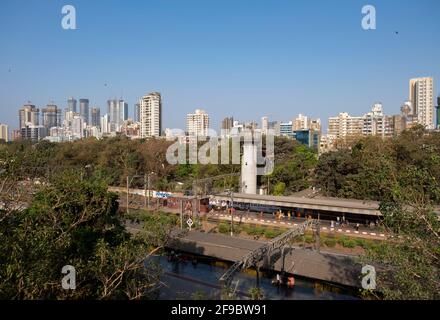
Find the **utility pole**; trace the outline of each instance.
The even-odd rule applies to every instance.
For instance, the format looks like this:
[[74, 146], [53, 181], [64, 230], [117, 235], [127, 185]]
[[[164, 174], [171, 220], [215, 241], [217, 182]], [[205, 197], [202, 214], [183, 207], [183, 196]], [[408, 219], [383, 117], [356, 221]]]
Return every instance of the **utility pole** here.
[[184, 214], [183, 216], [184, 206], [183, 199], [181, 199], [181, 206], [180, 215], [181, 229], [183, 229], [183, 220]]
[[126, 196], [127, 194], [126, 201], [126, 212], [128, 215], [129, 211], [129, 176], [127, 176], [127, 192]]
[[270, 192], [270, 179], [268, 175], [267, 180], [267, 193], [269, 196]]
[[233, 236], [233, 212], [234, 211], [233, 207], [234, 209], [233, 204], [233, 192], [231, 189], [230, 193], [231, 205], [231, 236]]
[[147, 210], [149, 210], [150, 204], [150, 191], [151, 187], [150, 180], [150, 173], [148, 173], [147, 176], [147, 181], [148, 191], [147, 206]]
[[147, 211], [148, 210], [147, 197], [147, 188], [148, 190], [147, 183], [147, 174], [144, 174], [144, 206], [147, 207]]

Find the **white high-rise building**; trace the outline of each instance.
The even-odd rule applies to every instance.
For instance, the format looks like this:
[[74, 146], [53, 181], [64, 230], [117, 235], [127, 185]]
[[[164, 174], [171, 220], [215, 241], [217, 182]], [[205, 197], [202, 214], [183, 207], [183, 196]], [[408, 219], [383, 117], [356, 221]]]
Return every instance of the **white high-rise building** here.
[[153, 92], [148, 95], [142, 97], [139, 102], [140, 106], [140, 114], [141, 130], [140, 134], [141, 138], [152, 137], [157, 137], [161, 135], [162, 125], [162, 105], [161, 96], [159, 92]]
[[84, 137], [84, 131], [86, 123], [83, 117], [84, 116], [76, 115], [75, 115], [72, 120], [71, 123], [71, 130], [74, 137], [80, 139]]
[[410, 79], [409, 84], [409, 100], [411, 101], [413, 109], [413, 115], [417, 115], [418, 123], [424, 126], [428, 129], [434, 129], [434, 104], [433, 81], [433, 77], [424, 77], [422, 78], [418, 78]]
[[187, 114], [187, 127], [188, 135], [191, 136], [206, 136], [208, 135], [209, 123], [209, 116], [204, 110], [200, 109], [196, 109], [194, 114]]
[[8, 125], [4, 124], [0, 124], [0, 140], [5, 140], [3, 141], [8, 142], [9, 140], [9, 136]]
[[105, 115], [101, 117], [100, 121], [101, 131], [102, 134], [107, 134], [111, 132], [109, 117], [108, 113], [107, 115], [106, 113]]

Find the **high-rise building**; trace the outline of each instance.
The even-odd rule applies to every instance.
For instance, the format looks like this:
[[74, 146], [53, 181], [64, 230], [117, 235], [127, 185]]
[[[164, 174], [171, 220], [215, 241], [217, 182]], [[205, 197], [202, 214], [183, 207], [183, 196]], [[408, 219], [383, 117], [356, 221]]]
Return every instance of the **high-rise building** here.
[[132, 119], [136, 122], [140, 122], [140, 105], [141, 104], [138, 103], [134, 104], [134, 119]]
[[385, 136], [385, 117], [383, 113], [383, 107], [381, 103], [377, 102], [372, 106], [372, 111], [364, 115], [363, 124], [363, 129], [362, 131], [363, 135], [378, 135]]
[[409, 100], [411, 101], [413, 109], [413, 115], [417, 115], [418, 123], [424, 126], [428, 129], [434, 129], [434, 106], [433, 83], [433, 78], [429, 77], [425, 77], [423, 78], [418, 78], [410, 79], [409, 84]]
[[156, 92], [151, 93], [142, 97], [139, 102], [140, 106], [141, 138], [160, 136], [162, 129], [162, 104], [161, 97], [160, 93]]
[[206, 136], [208, 135], [209, 123], [209, 117], [207, 113], [203, 110], [201, 109], [196, 109], [194, 114], [187, 114], [187, 131], [189, 136]]
[[60, 109], [55, 105], [48, 104], [45, 108], [42, 109], [42, 124], [47, 130], [49, 133], [49, 129], [53, 127], [61, 126], [61, 109]]
[[222, 120], [221, 129], [221, 135], [225, 135], [229, 134], [230, 130], [232, 129], [234, 125], [234, 121], [233, 117], [227, 117]]
[[280, 135], [283, 136], [292, 137], [294, 136], [293, 131], [293, 125], [292, 121], [288, 121], [290, 122], [280, 123]]
[[91, 109], [91, 126], [100, 127], [100, 109], [99, 107], [95, 107]]
[[344, 139], [348, 137], [359, 136], [363, 134], [364, 121], [363, 117], [359, 116], [354, 117], [349, 115], [348, 113], [341, 113], [335, 117], [330, 117], [329, 120], [328, 135], [333, 138], [340, 139]]
[[69, 97], [67, 101], [67, 112], [70, 111], [71, 111], [75, 113], [77, 112], [77, 100], [75, 98], [71, 97]]
[[310, 120], [308, 117], [301, 114], [299, 114], [298, 117], [293, 120], [293, 130], [304, 130], [309, 129], [310, 124]]
[[101, 116], [100, 122], [101, 132], [104, 134], [110, 133], [111, 131], [110, 125], [109, 116], [110, 115], [106, 114], [102, 117]]
[[33, 125], [33, 124], [29, 122], [27, 123], [26, 123], [24, 127], [21, 128], [21, 138], [24, 140], [37, 141], [45, 137], [45, 129], [46, 128], [41, 125]]
[[111, 124], [111, 126], [115, 128], [116, 131], [120, 131], [124, 121], [128, 120], [128, 105], [124, 100], [120, 99], [121, 100], [114, 99], [112, 100], [108, 100], [107, 102], [108, 106], [108, 110], [109, 120]]
[[299, 130], [294, 130], [294, 138], [300, 143], [318, 151], [319, 151], [320, 143], [320, 135], [319, 131], [312, 129], [303, 129]]
[[35, 126], [39, 126], [39, 109], [34, 106], [36, 105], [27, 104], [22, 106], [23, 107], [19, 109], [19, 127], [20, 129], [26, 126], [26, 123], [29, 123]]
[[122, 121], [121, 125], [126, 121], [128, 120], [128, 103], [127, 103], [123, 100], [119, 100], [119, 105], [121, 121]]
[[0, 140], [5, 140], [3, 141], [8, 142], [9, 140], [9, 134], [8, 125], [4, 124], [0, 124]]
[[85, 123], [86, 123], [84, 117], [82, 116], [74, 115], [71, 124], [71, 128], [73, 136], [80, 139], [84, 137]]
[[309, 128], [313, 130], [318, 131], [321, 135], [322, 127], [321, 120], [319, 119], [311, 119], [309, 124]]
[[437, 97], [436, 115], [436, 128], [439, 129], [440, 129], [440, 96]]
[[293, 120], [293, 131], [297, 131], [311, 129], [315, 131], [320, 135], [321, 133], [321, 120], [319, 119], [312, 119], [304, 115], [300, 114]]
[[87, 99], [79, 99], [79, 103], [80, 111], [79, 113], [83, 118], [86, 123], [89, 124], [89, 100]]

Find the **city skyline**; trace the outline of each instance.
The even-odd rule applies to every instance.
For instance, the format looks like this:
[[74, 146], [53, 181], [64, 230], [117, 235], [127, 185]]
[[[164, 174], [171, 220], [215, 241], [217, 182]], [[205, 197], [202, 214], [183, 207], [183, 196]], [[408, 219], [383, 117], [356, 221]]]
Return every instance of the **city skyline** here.
[[[96, 113], [101, 114], [101, 109], [99, 106], [89, 107], [89, 99], [83, 98], [80, 99], [70, 96], [66, 100], [66, 106], [62, 107], [55, 105], [52, 101], [44, 107], [36, 105], [29, 101], [21, 106], [18, 110], [19, 115], [18, 120], [19, 126], [16, 127], [4, 122], [0, 122], [9, 126], [12, 130], [21, 128], [24, 124], [23, 117], [21, 113], [23, 109], [29, 106], [36, 108], [37, 122], [30, 121], [35, 125], [43, 124], [43, 126], [48, 127], [44, 124], [45, 110], [52, 108], [57, 109], [59, 120], [55, 121], [58, 125], [62, 125], [61, 115], [71, 111], [81, 116], [87, 124], [94, 126], [101, 126], [96, 120]], [[418, 77], [409, 79], [410, 88], [408, 98], [400, 107], [399, 111], [393, 114], [405, 113], [402, 108], [409, 103], [408, 112], [417, 118], [417, 111], [418, 107], [412, 96], [412, 88], [417, 81], [429, 81], [430, 95], [427, 102], [423, 92], [422, 98], [417, 98], [425, 103], [428, 103], [427, 107], [430, 111], [431, 115], [428, 121], [419, 118], [419, 123], [423, 124], [429, 129], [435, 129], [437, 120], [436, 113], [436, 102], [440, 97], [440, 92], [438, 98], [433, 91], [433, 87], [434, 79], [429, 77]], [[107, 100], [107, 112], [103, 111], [102, 114], [104, 116], [108, 114], [110, 122], [117, 126], [114, 128], [120, 128], [124, 120], [132, 120], [136, 122], [140, 122], [136, 114], [136, 108], [140, 108], [140, 103], [143, 98], [133, 105], [133, 113], [129, 115], [129, 106], [122, 97], [119, 99], [111, 99]], [[280, 119], [269, 118], [266, 114], [261, 115], [261, 123], [257, 123], [257, 128], [264, 129], [264, 119], [279, 123], [288, 122], [295, 116], [306, 117], [300, 121], [312, 120], [308, 113], [304, 115], [302, 111], [296, 114], [291, 114], [285, 115]], [[350, 113], [344, 110], [335, 110], [334, 113], [322, 122], [320, 115], [316, 118], [322, 130], [331, 134], [331, 122], [337, 112], [338, 115]], [[208, 119], [208, 129], [213, 129], [219, 131], [218, 128], [223, 129], [225, 114], [223, 114], [220, 123], [213, 125]], [[188, 129], [188, 116], [191, 114], [187, 112], [185, 125], [180, 128], [167, 128], [170, 129], [177, 129], [186, 128], [186, 132], [193, 131]], [[160, 134], [161, 136], [166, 128], [162, 125], [162, 105], [161, 107]], [[257, 118], [252, 118], [244, 121], [235, 117], [243, 123], [252, 122], [258, 119], [258, 115]], [[379, 104], [383, 110], [383, 105], [381, 101], [376, 101], [369, 106]], [[199, 109], [194, 110], [198, 111], [205, 113], [205, 110]], [[86, 107], [87, 111], [84, 111], [84, 102], [86, 102]], [[95, 113], [95, 121], [92, 121], [93, 113]], [[42, 110], [41, 122], [40, 120], [40, 109]], [[79, 108], [75, 108], [79, 101]], [[393, 113], [387, 110], [387, 114]], [[355, 117], [361, 118], [360, 115]], [[234, 118], [234, 113], [231, 117]]]
[[[434, 77], [434, 98], [439, 94], [440, 72], [436, 55], [439, 50], [439, 42], [435, 41], [439, 23], [434, 14], [440, 7], [438, 1], [424, 0], [416, 3], [390, 1], [386, 3], [371, 2], [377, 9], [377, 30], [365, 31], [361, 27], [363, 1], [344, 2], [344, 6], [333, 6], [323, 1], [314, 3], [277, 1], [277, 5], [245, 1], [235, 4], [227, 1], [208, 3], [193, 0], [184, 4], [175, 3], [172, 8], [160, 3], [142, 3], [129, 7], [113, 2], [107, 4], [72, 1], [77, 10], [78, 30], [65, 31], [60, 26], [62, 1], [40, 3], [32, 1], [1, 2], [1, 30], [11, 30], [0, 35], [1, 42], [7, 44], [0, 53], [0, 96], [0, 122], [9, 125], [10, 130], [17, 127], [17, 110], [29, 100], [39, 108], [52, 103], [63, 109], [67, 106], [67, 97], [88, 98], [90, 107], [99, 106], [103, 115], [108, 98], [123, 96], [129, 107], [129, 117], [133, 118], [133, 108], [145, 92], [159, 91], [163, 97], [163, 128], [185, 128], [186, 114], [198, 107], [209, 112], [213, 128], [219, 131], [221, 120], [229, 114], [242, 121], [258, 120], [261, 116], [268, 116], [270, 120], [281, 120], [302, 113], [314, 118], [323, 118], [323, 130], [327, 128], [327, 119], [338, 111], [361, 115], [379, 100], [388, 114], [397, 114], [403, 102], [408, 99], [408, 79], [419, 77]], [[156, 12], [149, 19], [137, 22], [146, 6]], [[126, 17], [124, 25], [110, 23], [118, 14]], [[106, 45], [116, 38], [121, 45], [111, 50]], [[158, 47], [154, 50], [147, 50], [150, 42], [140, 43], [144, 39], [149, 39]], [[424, 47], [423, 59], [419, 59], [419, 47]], [[20, 21], [30, 21], [32, 28]]]

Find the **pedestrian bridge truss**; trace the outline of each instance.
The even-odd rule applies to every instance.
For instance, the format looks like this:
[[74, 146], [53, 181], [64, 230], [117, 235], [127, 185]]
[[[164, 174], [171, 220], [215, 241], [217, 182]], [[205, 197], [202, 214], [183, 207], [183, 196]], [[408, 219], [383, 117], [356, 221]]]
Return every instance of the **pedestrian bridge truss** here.
[[318, 220], [308, 220], [303, 223], [291, 229], [254, 250], [250, 252], [240, 260], [236, 261], [221, 277], [219, 280], [222, 285], [229, 287], [235, 273], [250, 267], [255, 267], [258, 269], [260, 264], [267, 259], [271, 264], [271, 257], [277, 250], [281, 250], [284, 257], [284, 248], [289, 245], [291, 245], [293, 239], [299, 236], [304, 235], [307, 229], [312, 229], [315, 237], [316, 248], [319, 250], [319, 232], [320, 228]]

